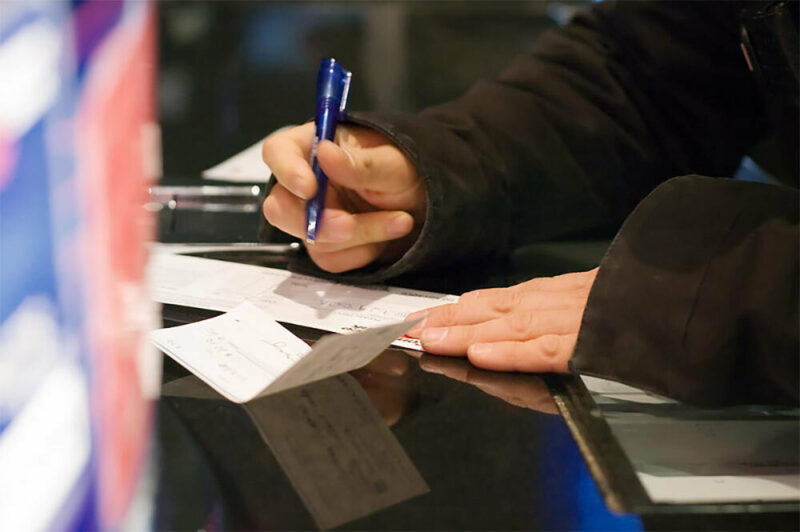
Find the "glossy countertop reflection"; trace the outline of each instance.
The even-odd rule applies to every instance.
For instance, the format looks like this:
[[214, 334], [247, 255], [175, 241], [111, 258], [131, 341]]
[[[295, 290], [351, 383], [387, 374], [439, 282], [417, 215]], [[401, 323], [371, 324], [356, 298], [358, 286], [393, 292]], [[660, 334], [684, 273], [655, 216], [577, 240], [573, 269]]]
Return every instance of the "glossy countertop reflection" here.
[[[542, 378], [532, 375], [487, 372], [472, 367], [466, 360], [390, 349], [360, 370], [314, 383], [307, 389], [288, 390], [241, 406], [228, 401], [166, 358], [163, 393], [159, 406], [157, 436], [159, 465], [155, 529], [314, 530], [324, 528], [363, 530], [489, 530], [506, 529], [637, 530], [642, 527], [636, 517], [612, 515], [605, 506]], [[365, 485], [370, 493], [358, 491]]]

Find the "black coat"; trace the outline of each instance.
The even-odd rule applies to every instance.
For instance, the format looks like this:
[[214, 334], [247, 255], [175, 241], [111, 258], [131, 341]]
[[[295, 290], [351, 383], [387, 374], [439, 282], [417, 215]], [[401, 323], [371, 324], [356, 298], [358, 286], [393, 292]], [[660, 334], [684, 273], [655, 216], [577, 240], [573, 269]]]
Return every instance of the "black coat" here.
[[[743, 11], [737, 2], [603, 3], [578, 17], [564, 28], [543, 34], [531, 53], [521, 58], [495, 80], [480, 82], [462, 98], [415, 115], [352, 114], [351, 121], [384, 132], [414, 161], [428, 191], [427, 219], [417, 242], [396, 264], [368, 268], [342, 277], [348, 281], [377, 282], [414, 270], [429, 269], [485, 256], [499, 256], [531, 242], [572, 237], [600, 227], [621, 227], [603, 260], [589, 298], [571, 367], [573, 371], [614, 379], [697, 404], [773, 403], [798, 404], [798, 267], [799, 249], [796, 135], [799, 115], [789, 92], [751, 73], [740, 46]], [[758, 184], [703, 176], [731, 176], [747, 151], [774, 131], [781, 133], [785, 185]], [[769, 55], [759, 58], [772, 68]]]

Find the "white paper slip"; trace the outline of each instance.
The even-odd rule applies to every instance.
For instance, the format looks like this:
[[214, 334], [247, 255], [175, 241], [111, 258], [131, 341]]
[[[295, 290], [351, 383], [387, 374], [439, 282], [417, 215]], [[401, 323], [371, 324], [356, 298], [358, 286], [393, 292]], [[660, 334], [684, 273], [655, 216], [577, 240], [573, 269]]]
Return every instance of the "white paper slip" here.
[[[158, 302], [214, 310], [227, 311], [247, 300], [279, 321], [339, 333], [346, 333], [402, 321], [409, 313], [458, 300], [456, 296], [417, 290], [380, 286], [352, 286], [272, 268], [194, 257], [158, 253], [151, 255], [148, 273], [152, 297]], [[418, 339], [400, 338], [392, 344], [409, 349], [422, 350]]]
[[211, 242], [205, 243], [186, 242], [184, 243], [172, 243], [152, 242], [148, 244], [148, 251], [152, 254], [158, 253], [173, 254], [190, 254], [220, 252], [232, 252], [239, 253], [244, 252], [289, 255], [297, 253], [301, 248], [300, 243], [276, 244], [249, 242], [240, 242], [218, 243]]
[[158, 347], [231, 401], [242, 403], [259, 396], [267, 395], [358, 368], [366, 364], [388, 347], [393, 340], [407, 331], [415, 323], [410, 321], [373, 328], [347, 335], [325, 336], [316, 343], [313, 349], [252, 304], [245, 302], [226, 314], [194, 323], [151, 332], [151, 339]]
[[263, 139], [220, 163], [202, 172], [203, 178], [221, 181], [240, 182], [264, 183], [271, 177], [271, 170], [264, 162], [262, 158], [262, 149]]
[[581, 378], [588, 391], [592, 394], [594, 401], [599, 404], [620, 401], [647, 404], [678, 404], [675, 400], [662, 396], [637, 388], [614, 381], [585, 375], [582, 375]]
[[653, 502], [675, 504], [725, 503], [797, 501], [800, 496], [800, 476], [793, 474], [751, 476], [717, 475], [713, 476], [675, 475], [661, 476], [638, 472], [638, 476]]

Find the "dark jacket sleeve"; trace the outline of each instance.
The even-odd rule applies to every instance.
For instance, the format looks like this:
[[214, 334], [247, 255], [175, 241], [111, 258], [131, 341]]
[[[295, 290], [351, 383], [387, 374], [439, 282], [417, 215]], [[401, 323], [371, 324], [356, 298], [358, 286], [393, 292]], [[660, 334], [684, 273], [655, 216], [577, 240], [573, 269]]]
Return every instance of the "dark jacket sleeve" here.
[[494, 80], [480, 82], [462, 98], [413, 115], [354, 113], [353, 122], [380, 130], [392, 139], [415, 163], [427, 187], [429, 202], [425, 224], [416, 245], [395, 264], [375, 266], [340, 277], [344, 280], [375, 282], [407, 272], [499, 255], [530, 242], [578, 235], [603, 226], [612, 233], [645, 195], [664, 179], [682, 174], [731, 175], [747, 147], [766, 132], [765, 114], [738, 44], [738, 8], [733, 2], [605, 2], [576, 17], [567, 27], [545, 33], [530, 51]]
[[655, 189], [627, 219], [603, 260], [589, 298], [571, 365], [573, 371], [610, 378], [703, 406], [753, 403], [797, 405], [800, 355], [798, 309], [800, 242], [798, 207], [800, 200], [796, 188], [699, 177], [674, 178]]

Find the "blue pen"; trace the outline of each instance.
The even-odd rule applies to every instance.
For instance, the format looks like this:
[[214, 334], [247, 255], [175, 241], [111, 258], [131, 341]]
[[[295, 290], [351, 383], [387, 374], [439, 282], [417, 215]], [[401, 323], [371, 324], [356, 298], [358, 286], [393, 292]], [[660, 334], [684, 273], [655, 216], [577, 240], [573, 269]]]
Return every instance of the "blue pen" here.
[[337, 123], [345, 118], [346, 109], [352, 73], [344, 69], [332, 58], [326, 58], [321, 61], [317, 82], [315, 124], [316, 128], [311, 153], [311, 165], [318, 185], [316, 194], [307, 201], [306, 208], [307, 224], [306, 241], [310, 243], [315, 241], [320, 226], [325, 200], [328, 179], [320, 167], [317, 158], [317, 147], [321, 140], [334, 140]]

